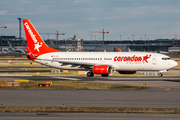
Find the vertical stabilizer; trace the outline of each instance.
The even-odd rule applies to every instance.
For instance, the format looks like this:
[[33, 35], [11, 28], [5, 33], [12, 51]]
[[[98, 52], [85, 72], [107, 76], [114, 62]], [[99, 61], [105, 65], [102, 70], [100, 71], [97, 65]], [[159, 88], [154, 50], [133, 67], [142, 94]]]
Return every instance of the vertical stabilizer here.
[[10, 42], [8, 41], [7, 41], [10, 49], [11, 47], [12, 49], [12, 46]]
[[122, 49], [118, 48], [118, 52], [121, 52], [121, 50]]
[[39, 55], [51, 52], [61, 52], [61, 51], [54, 49], [46, 45], [46, 44], [38, 33], [37, 31], [28, 19], [23, 19], [23, 24], [24, 28], [27, 41], [28, 48], [32, 53], [33, 54], [39, 56]]

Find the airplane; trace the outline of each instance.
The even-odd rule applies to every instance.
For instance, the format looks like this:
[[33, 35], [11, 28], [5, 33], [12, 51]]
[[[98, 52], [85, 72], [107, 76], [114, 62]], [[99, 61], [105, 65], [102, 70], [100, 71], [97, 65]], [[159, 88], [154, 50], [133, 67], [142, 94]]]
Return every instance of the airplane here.
[[121, 50], [122, 49], [118, 48], [118, 52], [121, 52]]
[[168, 54], [170, 52], [164, 51], [160, 51], [160, 53], [164, 54]]
[[[129, 49], [131, 48], [127, 48], [128, 53], [129, 52], [133, 52]], [[118, 52], [122, 52], [120, 48], [118, 48]]]
[[54, 45], [53, 41], [50, 41], [52, 46], [53, 45]]
[[7, 41], [9, 46], [8, 50], [10, 51], [8, 52], [17, 53], [26, 53], [23, 49], [22, 47], [13, 47], [9, 41]]
[[27, 41], [27, 47], [26, 47], [28, 54], [27, 53], [27, 58], [38, 63], [48, 66], [61, 69], [78, 70], [85, 70], [86, 72], [87, 77], [93, 77], [95, 73], [96, 74], [101, 74], [102, 77], [108, 77], [108, 76], [111, 72], [116, 71], [120, 73], [121, 74], [135, 74], [137, 70], [138, 71], [159, 71], [159, 76], [162, 77], [163, 75], [162, 73], [167, 71], [177, 66], [179, 64], [173, 60], [168, 56], [163, 54], [158, 53], [142, 52], [63, 52], [52, 48], [46, 45], [46, 44], [38, 33], [35, 28], [29, 20], [30, 19], [23, 19], [23, 24]]

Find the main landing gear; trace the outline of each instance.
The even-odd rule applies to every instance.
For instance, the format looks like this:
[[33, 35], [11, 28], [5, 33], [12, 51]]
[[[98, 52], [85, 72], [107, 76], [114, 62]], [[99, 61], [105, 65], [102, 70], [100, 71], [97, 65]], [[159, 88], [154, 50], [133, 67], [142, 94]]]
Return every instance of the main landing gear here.
[[87, 77], [93, 77], [94, 75], [95, 74], [91, 71], [88, 71], [87, 73]]
[[[94, 75], [94, 73], [92, 71], [88, 71], [87, 73], [87, 77], [93, 77]], [[108, 77], [109, 74], [101, 74], [102, 77]]]
[[161, 73], [159, 73], [158, 76], [161, 77], [164, 75]]

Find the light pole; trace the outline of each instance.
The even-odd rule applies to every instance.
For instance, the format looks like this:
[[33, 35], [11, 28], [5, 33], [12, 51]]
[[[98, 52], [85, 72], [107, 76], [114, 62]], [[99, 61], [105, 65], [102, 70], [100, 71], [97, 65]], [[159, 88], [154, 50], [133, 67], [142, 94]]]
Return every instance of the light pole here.
[[94, 35], [90, 34], [91, 38], [91, 42], [92, 40], [92, 36]]
[[146, 47], [146, 35], [144, 35], [145, 37], [145, 49]]
[[95, 50], [97, 53], [97, 46], [96, 35], [94, 35], [95, 39], [95, 47], [96, 45]]
[[120, 45], [121, 43], [121, 34], [120, 36]]
[[160, 43], [160, 50], [159, 53], [161, 50], [161, 37], [159, 37]]
[[134, 40], [134, 35], [132, 35], [132, 40]]
[[[148, 45], [148, 53], [149, 51], [149, 43]], [[147, 38], [148, 40], [149, 42], [149, 38]]]
[[175, 35], [175, 40], [177, 40], [177, 35]]
[[140, 38], [141, 40], [141, 52], [142, 50], [142, 38]]
[[21, 41], [21, 21], [22, 19], [21, 18], [17, 18], [19, 21], [19, 38]]
[[134, 36], [136, 35], [132, 35], [132, 44], [134, 40]]

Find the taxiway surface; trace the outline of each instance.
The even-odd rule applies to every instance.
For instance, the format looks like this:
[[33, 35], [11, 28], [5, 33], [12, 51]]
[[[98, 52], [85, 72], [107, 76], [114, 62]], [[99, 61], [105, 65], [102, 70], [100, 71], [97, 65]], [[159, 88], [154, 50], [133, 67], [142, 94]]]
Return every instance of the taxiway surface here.
[[33, 89], [29, 90], [27, 89], [21, 90], [5, 89], [1, 89], [0, 92], [1, 97], [0, 98], [1, 106], [60, 106], [64, 104], [68, 107], [142, 107], [165, 108], [180, 108], [180, 98], [179, 94], [180, 90], [180, 78], [178, 77], [120, 77], [109, 77], [105, 78], [101, 77], [95, 77], [91, 78], [76, 76], [42, 76], [20, 75], [0, 75], [0, 80], [6, 81], [11, 80], [25, 80], [23, 79], [32, 80], [76, 80], [92, 82], [96, 82], [112, 84], [118, 84], [123, 85], [121, 84], [130, 85], [141, 86], [141, 82], [142, 83], [146, 82], [148, 85], [151, 84], [151, 87], [148, 86], [141, 90], [41, 90]]
[[142, 114], [124, 113], [46, 113], [42, 114], [38, 113], [0, 113], [0, 119], [5, 120], [77, 120], [75, 119], [80, 120], [153, 120], [179, 120], [180, 116], [179, 114]]
[[151, 108], [149, 107], [158, 108], [180, 108], [180, 102], [179, 89], [172, 89], [168, 91], [158, 88], [154, 88], [154, 89], [132, 90], [26, 90], [1, 89], [0, 92], [1, 97], [0, 98], [1, 106], [60, 106], [63, 104], [68, 107], [146, 107]]
[[77, 76], [61, 76], [43, 75], [45, 76], [37, 75], [5, 75], [1, 74], [0, 77], [0, 81], [5, 81], [22, 80], [28, 80], [45, 81], [50, 80], [54, 81], [61, 80], [75, 80], [91, 82], [99, 83], [110, 84], [126, 85], [137, 86], [141, 86], [142, 83], [146, 83], [148, 88], [149, 87], [168, 88], [180, 88], [180, 77], [95, 77]]

